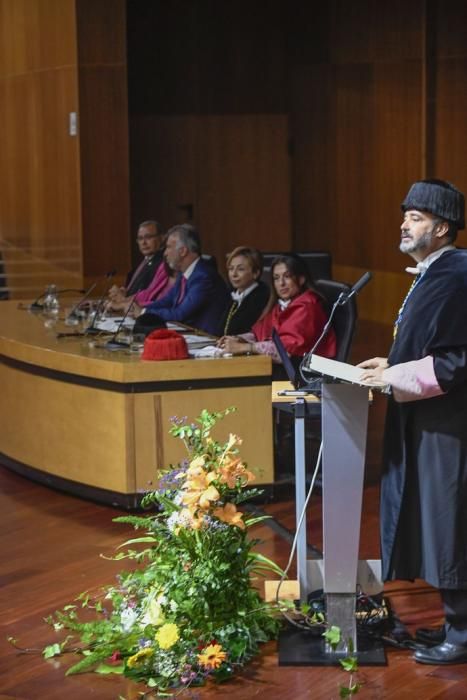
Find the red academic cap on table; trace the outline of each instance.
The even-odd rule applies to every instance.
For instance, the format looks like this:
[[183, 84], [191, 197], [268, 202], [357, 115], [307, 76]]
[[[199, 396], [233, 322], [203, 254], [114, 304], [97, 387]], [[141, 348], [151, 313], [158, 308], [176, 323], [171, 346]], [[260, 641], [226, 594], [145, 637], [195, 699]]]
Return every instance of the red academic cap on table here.
[[144, 341], [144, 346], [142, 355], [142, 359], [147, 360], [172, 360], [187, 359], [189, 356], [186, 342], [183, 336], [178, 332], [166, 329], [157, 329], [149, 334]]

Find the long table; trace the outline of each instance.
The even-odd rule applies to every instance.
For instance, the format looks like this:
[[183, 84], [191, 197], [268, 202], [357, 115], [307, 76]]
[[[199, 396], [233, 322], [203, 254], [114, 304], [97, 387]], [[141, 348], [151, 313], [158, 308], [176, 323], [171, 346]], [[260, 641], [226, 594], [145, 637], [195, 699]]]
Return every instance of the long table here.
[[178, 462], [186, 456], [182, 442], [169, 434], [171, 416], [196, 418], [204, 407], [214, 412], [234, 405], [238, 410], [216, 425], [214, 436], [222, 439], [232, 432], [243, 437], [242, 456], [257, 475], [257, 484], [273, 483], [273, 451], [271, 405], [271, 362], [268, 357], [257, 356], [157, 362], [141, 360], [139, 354], [128, 351], [109, 352], [90, 338], [57, 338], [57, 330], [64, 330], [63, 324], [52, 325], [43, 317], [18, 308], [17, 301], [1, 301], [0, 306], [0, 463], [28, 477], [88, 498], [126, 507], [137, 506], [139, 493], [153, 487], [157, 482], [159, 470]]

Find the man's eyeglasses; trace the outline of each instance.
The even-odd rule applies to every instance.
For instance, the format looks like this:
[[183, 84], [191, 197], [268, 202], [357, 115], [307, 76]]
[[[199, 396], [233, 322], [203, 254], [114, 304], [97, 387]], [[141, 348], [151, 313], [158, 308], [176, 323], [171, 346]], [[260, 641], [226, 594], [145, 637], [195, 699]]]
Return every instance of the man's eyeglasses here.
[[139, 242], [150, 240], [154, 238], [160, 237], [159, 236], [159, 234], [144, 234], [146, 235], [138, 236], [136, 237], [136, 241]]

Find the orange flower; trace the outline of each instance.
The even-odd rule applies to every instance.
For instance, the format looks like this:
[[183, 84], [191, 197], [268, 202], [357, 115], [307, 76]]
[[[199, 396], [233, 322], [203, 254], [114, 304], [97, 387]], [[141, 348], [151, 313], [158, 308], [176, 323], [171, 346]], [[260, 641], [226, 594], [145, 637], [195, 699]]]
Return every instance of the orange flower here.
[[198, 663], [202, 666], [207, 669], [217, 669], [224, 662], [227, 657], [227, 653], [222, 650], [222, 646], [218, 644], [209, 644], [198, 656]]
[[[206, 489], [208, 486], [217, 476], [214, 471], [206, 472], [203, 468], [200, 463], [194, 464], [195, 460], [194, 460], [186, 472], [186, 480], [182, 486], [182, 489], [189, 490], [198, 490], [198, 491]], [[198, 458], [199, 461], [202, 458]], [[203, 465], [204, 463], [204, 457], [203, 459]]]
[[241, 479], [242, 485], [243, 486], [255, 479], [255, 476], [250, 472], [246, 470], [245, 465], [239, 458], [237, 458], [219, 469], [221, 475], [220, 479], [221, 483], [226, 483], [231, 488], [235, 488], [238, 479]]
[[245, 529], [245, 524], [242, 519], [242, 513], [236, 509], [235, 505], [231, 503], [227, 503], [225, 506], [216, 508], [214, 511], [213, 515], [223, 522], [224, 522], [230, 525], [237, 526], [242, 529]]
[[193, 516], [199, 506], [202, 510], [207, 510], [211, 507], [211, 502], [219, 500], [220, 495], [217, 489], [212, 485], [203, 490], [191, 490], [184, 493], [181, 500], [183, 505], [190, 509]]

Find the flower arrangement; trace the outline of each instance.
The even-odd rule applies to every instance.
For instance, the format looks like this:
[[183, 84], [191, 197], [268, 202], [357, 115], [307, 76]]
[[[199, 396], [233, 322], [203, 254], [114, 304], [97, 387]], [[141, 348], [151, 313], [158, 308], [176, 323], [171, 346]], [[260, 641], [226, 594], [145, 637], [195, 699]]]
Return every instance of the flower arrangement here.
[[[162, 692], [203, 684], [210, 679], [222, 681], [230, 677], [258, 652], [258, 644], [275, 637], [281, 623], [273, 605], [264, 602], [252, 584], [252, 577], [263, 572], [283, 573], [275, 564], [253, 549], [258, 541], [248, 537], [249, 528], [264, 518], [247, 516], [238, 509], [238, 505], [260, 492], [249, 486], [255, 477], [239, 456], [240, 439], [232, 433], [223, 445], [210, 436], [215, 423], [235, 409], [212, 413], [204, 410], [194, 424], [187, 424], [184, 419], [173, 418], [170, 433], [186, 445], [187, 458], [183, 463], [164, 472], [157, 490], [148, 493], [143, 497], [142, 507], [157, 507], [157, 513], [144, 516], [124, 516], [114, 519], [146, 530], [145, 535], [125, 541], [126, 551], [116, 555], [115, 559], [128, 559], [135, 563], [134, 569], [120, 574], [117, 585], [109, 587], [94, 599], [87, 593], [78, 597], [76, 605], [67, 606], [48, 620], [57, 630], [65, 628], [72, 633], [64, 642], [46, 647], [43, 655], [51, 656], [68, 651], [79, 651], [84, 657], [68, 670], [67, 675], [91, 669], [100, 673], [121, 673]], [[79, 605], [92, 609], [98, 618], [83, 622], [78, 614]]]

